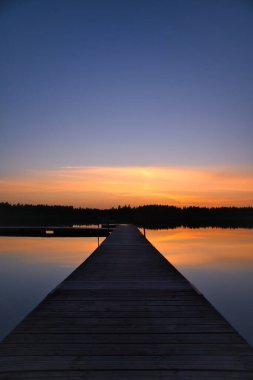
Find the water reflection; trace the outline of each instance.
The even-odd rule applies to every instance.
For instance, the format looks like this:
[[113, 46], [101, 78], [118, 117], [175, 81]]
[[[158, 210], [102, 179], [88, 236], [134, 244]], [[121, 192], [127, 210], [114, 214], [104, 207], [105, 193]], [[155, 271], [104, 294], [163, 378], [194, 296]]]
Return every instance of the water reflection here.
[[246, 229], [215, 229], [209, 228], [193, 229], [180, 228], [171, 230], [146, 230], [146, 236], [161, 253], [187, 277], [232, 324], [253, 346], [253, 305], [252, 300], [253, 278], [253, 231]]
[[[253, 346], [253, 305], [252, 300], [253, 278], [253, 230], [241, 229], [193, 229], [177, 228], [179, 229], [154, 231], [146, 230], [146, 236], [160, 252], [188, 278], [232, 324]], [[88, 257], [98, 245], [98, 238], [26, 238], [0, 237], [0, 340], [61, 281]], [[99, 244], [105, 239], [99, 237]]]
[[[0, 318], [0, 340], [31, 310], [58, 284], [90, 255], [98, 245], [98, 241], [96, 237], [92, 238], [54, 238], [0, 237], [0, 307], [1, 311]], [[104, 240], [100, 237], [99, 243]]]
[[146, 236], [155, 246], [158, 250], [162, 252], [167, 259], [171, 261], [177, 266], [209, 266], [217, 267], [217, 265], [227, 268], [236, 267], [244, 267], [249, 265], [253, 265], [253, 257], [252, 253], [253, 243], [253, 230], [243, 229], [217, 229], [207, 228], [195, 229], [180, 228], [171, 230], [150, 230], [146, 231]]

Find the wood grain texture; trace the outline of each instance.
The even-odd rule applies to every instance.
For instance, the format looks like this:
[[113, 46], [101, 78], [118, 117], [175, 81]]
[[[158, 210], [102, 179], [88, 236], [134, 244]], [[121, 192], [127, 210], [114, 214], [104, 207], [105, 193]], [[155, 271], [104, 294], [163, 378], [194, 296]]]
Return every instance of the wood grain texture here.
[[0, 379], [72, 379], [76, 380], [85, 379], [95, 380], [100, 379], [143, 379], [190, 380], [207, 379], [211, 380], [238, 379], [253, 379], [253, 350], [233, 328], [215, 309], [148, 241], [134, 226], [120, 226], [95, 250], [92, 255], [42, 301], [5, 339], [0, 345]]

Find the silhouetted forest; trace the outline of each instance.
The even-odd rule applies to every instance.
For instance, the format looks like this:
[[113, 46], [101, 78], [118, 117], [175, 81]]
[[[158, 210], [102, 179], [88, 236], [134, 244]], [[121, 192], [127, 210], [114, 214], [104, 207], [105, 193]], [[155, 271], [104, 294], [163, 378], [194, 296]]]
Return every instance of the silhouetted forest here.
[[140, 227], [151, 228], [175, 228], [181, 226], [194, 228], [201, 227], [212, 227], [235, 228], [239, 227], [248, 228], [253, 228], [253, 207], [221, 207], [217, 208], [195, 207], [185, 207], [181, 208], [173, 206], [153, 205], [134, 207], [127, 206], [108, 209], [76, 208], [69, 206], [28, 205], [19, 204], [13, 205], [7, 203], [0, 203], [0, 225], [5, 226], [61, 226], [84, 225], [108, 223], [131, 223]]

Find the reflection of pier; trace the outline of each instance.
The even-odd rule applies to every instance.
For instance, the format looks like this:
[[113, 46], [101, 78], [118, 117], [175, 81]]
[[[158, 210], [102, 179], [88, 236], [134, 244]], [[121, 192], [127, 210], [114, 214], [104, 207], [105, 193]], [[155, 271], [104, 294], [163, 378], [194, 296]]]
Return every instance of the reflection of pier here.
[[110, 226], [105, 228], [73, 227], [0, 227], [0, 236], [9, 236], [44, 237], [107, 237], [111, 230]]
[[122, 226], [117, 228], [95, 251], [91, 256], [54, 290], [44, 300], [4, 341], [0, 347], [0, 379], [101, 379], [150, 379], [189, 379], [193, 380], [200, 379], [220, 380], [225, 379], [253, 379], [253, 350], [231, 326], [149, 242], [134, 226]]

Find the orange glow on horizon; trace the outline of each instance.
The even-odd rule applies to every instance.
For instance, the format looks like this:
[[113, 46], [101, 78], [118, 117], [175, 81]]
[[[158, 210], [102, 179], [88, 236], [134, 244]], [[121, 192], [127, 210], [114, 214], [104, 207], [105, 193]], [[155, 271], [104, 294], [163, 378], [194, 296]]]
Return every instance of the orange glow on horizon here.
[[57, 170], [29, 171], [21, 178], [0, 178], [0, 199], [11, 203], [56, 204], [65, 204], [84, 207], [90, 207], [107, 208], [115, 206], [129, 204], [133, 206], [148, 204], [172, 204], [178, 206], [196, 205], [201, 206], [253, 206], [253, 171], [225, 170], [221, 170], [197, 168], [153, 167], [65, 167]]

